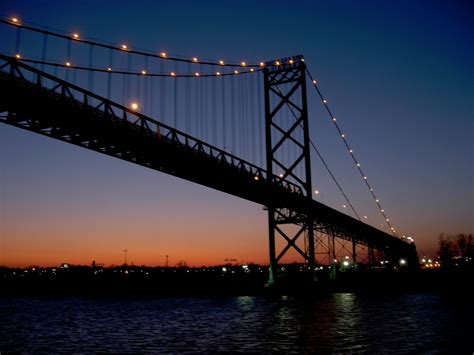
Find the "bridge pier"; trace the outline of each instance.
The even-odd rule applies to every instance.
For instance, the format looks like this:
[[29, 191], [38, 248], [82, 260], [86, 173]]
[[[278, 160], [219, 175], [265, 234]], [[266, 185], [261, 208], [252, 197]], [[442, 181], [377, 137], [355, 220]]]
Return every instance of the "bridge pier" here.
[[[289, 59], [267, 62], [264, 71], [265, 125], [267, 179], [269, 183], [278, 183], [284, 180], [290, 181], [300, 186], [309, 204], [312, 200], [312, 193], [309, 132], [306, 92], [306, 69], [302, 56], [297, 56]], [[295, 212], [288, 206], [277, 205], [271, 200], [268, 206], [269, 244], [270, 269], [268, 285], [276, 284], [278, 277], [278, 263], [288, 250], [292, 248], [298, 252], [306, 261], [308, 270], [312, 275], [311, 279], [315, 281], [315, 248], [313, 218], [307, 213]], [[275, 239], [278, 234], [286, 240], [287, 244], [277, 255]], [[308, 244], [304, 251], [298, 246], [297, 241], [302, 235], [307, 237]], [[296, 157], [286, 158], [281, 149], [295, 149]], [[287, 225], [297, 226], [296, 231], [285, 229]]]

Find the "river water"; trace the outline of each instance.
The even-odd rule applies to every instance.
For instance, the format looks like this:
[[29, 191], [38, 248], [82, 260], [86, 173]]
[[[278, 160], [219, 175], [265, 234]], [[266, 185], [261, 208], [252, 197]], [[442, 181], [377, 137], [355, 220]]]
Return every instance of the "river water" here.
[[0, 352], [57, 353], [86, 353], [95, 352], [132, 353], [171, 353], [186, 352], [205, 353], [228, 352], [263, 353], [426, 353], [473, 353], [472, 310], [470, 302], [459, 302], [436, 294], [360, 295], [341, 292], [319, 299], [306, 299], [287, 297], [242, 297], [211, 299], [198, 299], [184, 298], [149, 300], [33, 299], [0, 299]]

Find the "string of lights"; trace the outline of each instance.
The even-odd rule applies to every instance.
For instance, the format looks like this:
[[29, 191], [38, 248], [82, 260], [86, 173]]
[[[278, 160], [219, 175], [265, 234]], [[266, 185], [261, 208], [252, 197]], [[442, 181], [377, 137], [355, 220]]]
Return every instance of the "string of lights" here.
[[244, 71], [234, 70], [230, 72], [222, 72], [218, 71], [214, 73], [205, 72], [207, 73], [200, 72], [188, 73], [180, 73], [173, 71], [169, 73], [159, 73], [149, 72], [145, 69], [138, 71], [116, 70], [110, 67], [104, 68], [97, 68], [85, 66], [76, 66], [70, 60], [63, 63], [58, 63], [28, 58], [23, 58], [21, 54], [17, 53], [14, 58], [20, 61], [35, 64], [39, 64], [49, 66], [93, 72], [102, 72], [112, 74], [116, 74], [138, 76], [163, 77], [185, 78], [196, 77], [209, 77], [230, 76], [247, 74], [251, 74], [262, 70], [264, 69], [258, 69], [250, 68]]
[[124, 43], [115, 46], [102, 42], [85, 39], [82, 35], [76, 32], [65, 34], [27, 25], [27, 22], [21, 20], [17, 17], [13, 17], [6, 19], [0, 19], [0, 23], [21, 28], [27, 30], [71, 41], [109, 49], [117, 51], [124, 51], [128, 53], [149, 57], [178, 62], [182, 62], [195, 64], [212, 65], [224, 67], [246, 67], [253, 68], [264, 67], [266, 63], [262, 62], [256, 64], [248, 63], [244, 61], [237, 63], [227, 63], [222, 59], [215, 61], [202, 60], [197, 57], [188, 58], [173, 56], [168, 53], [163, 51], [156, 54], [151, 51], [146, 51], [134, 49], [128, 44]]
[[376, 195], [372, 186], [369, 182], [367, 176], [364, 172], [361, 165], [360, 161], [356, 157], [353, 150], [349, 144], [346, 135], [342, 130], [338, 123], [336, 118], [332, 113], [330, 109], [328, 104], [328, 100], [323, 96], [318, 86], [316, 81], [311, 74], [307, 66], [306, 70], [311, 81], [311, 82], [331, 119], [341, 138], [345, 146], [357, 169], [369, 191], [383, 217], [385, 222], [390, 229], [393, 234], [397, 235], [396, 231], [386, 213], [380, 202], [380, 199]]

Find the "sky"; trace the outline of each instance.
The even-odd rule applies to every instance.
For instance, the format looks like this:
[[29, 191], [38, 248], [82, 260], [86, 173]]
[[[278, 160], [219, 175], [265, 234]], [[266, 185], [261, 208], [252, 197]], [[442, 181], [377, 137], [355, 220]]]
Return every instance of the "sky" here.
[[[292, 1], [238, 1], [82, 1], [78, 2], [3, 0], [0, 5], [0, 17], [16, 16], [44, 27], [80, 32], [111, 43], [130, 43], [137, 47], [166, 51], [187, 57], [220, 58], [258, 62], [302, 53], [309, 68], [353, 147], [393, 224], [399, 232], [414, 237], [419, 255], [435, 256], [439, 233], [474, 233], [474, 167], [473, 6], [467, 1], [362, 1]], [[100, 154], [5, 125], [0, 126], [0, 265], [12, 266], [74, 264], [89, 264], [93, 261], [107, 265], [123, 263], [126, 248], [128, 261], [140, 265], [164, 265], [167, 254], [171, 265], [184, 261], [191, 265], [223, 264], [227, 258], [243, 262], [268, 263], [268, 233], [266, 213], [261, 206], [205, 187]], [[368, 215], [368, 222], [380, 228], [383, 221], [347, 153], [340, 138], [311, 90], [309, 90], [311, 136], [361, 215]], [[346, 213], [343, 200], [313, 152], [312, 165], [313, 187], [322, 192], [314, 198]]]

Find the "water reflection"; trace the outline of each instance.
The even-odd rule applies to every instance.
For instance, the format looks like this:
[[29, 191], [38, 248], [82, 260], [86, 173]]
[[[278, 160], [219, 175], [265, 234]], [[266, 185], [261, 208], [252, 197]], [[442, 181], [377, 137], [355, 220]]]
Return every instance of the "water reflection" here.
[[178, 299], [129, 301], [123, 300], [109, 300], [97, 301], [76, 299], [51, 301], [45, 300], [0, 300], [0, 351], [37, 352], [201, 352], [265, 352], [304, 353], [363, 352], [376, 353], [385, 352], [451, 352], [473, 350], [467, 334], [470, 307], [443, 300], [437, 295], [421, 295], [363, 296], [351, 294], [336, 294], [322, 299], [269, 299], [261, 297], [239, 297], [227, 299]]

